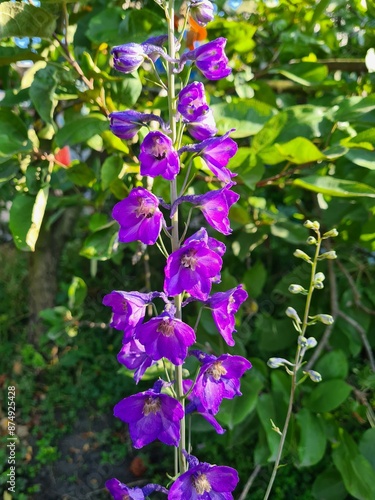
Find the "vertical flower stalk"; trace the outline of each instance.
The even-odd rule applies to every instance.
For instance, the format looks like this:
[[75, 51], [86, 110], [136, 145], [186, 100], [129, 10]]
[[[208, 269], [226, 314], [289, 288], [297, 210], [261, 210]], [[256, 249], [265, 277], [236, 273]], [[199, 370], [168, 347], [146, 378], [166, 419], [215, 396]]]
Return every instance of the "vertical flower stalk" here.
[[[224, 51], [226, 39], [220, 38], [179, 55], [183, 33], [175, 33], [174, 0], [157, 3], [164, 8], [168, 29], [166, 36], [153, 37], [140, 44], [130, 43], [113, 48], [114, 68], [124, 73], [135, 71], [147, 60], [151, 64], [157, 84], [168, 92], [168, 120], [154, 114], [128, 110], [112, 113], [110, 117], [112, 133], [125, 140], [134, 140], [142, 124], [157, 123], [160, 129], [149, 131], [140, 145], [139, 163], [141, 176], [161, 177], [169, 183], [169, 200], [162, 200], [142, 186], [133, 187], [126, 198], [115, 205], [112, 214], [120, 226], [118, 240], [123, 243], [138, 241], [145, 245], [157, 245], [166, 259], [163, 290], [144, 293], [115, 290], [105, 296], [102, 303], [112, 308], [111, 326], [123, 332], [122, 344], [117, 360], [133, 372], [136, 383], [140, 381], [148, 368], [161, 359], [166, 367], [166, 380], [158, 379], [151, 389], [127, 397], [115, 405], [114, 414], [128, 425], [134, 448], [140, 448], [156, 440], [175, 448], [175, 472], [169, 492], [164, 486], [151, 484], [141, 488], [130, 489], [115, 478], [107, 481], [107, 487], [114, 498], [142, 498], [154, 491], [165, 493], [172, 500], [191, 498], [233, 498], [232, 493], [239, 479], [236, 471], [230, 467], [206, 464], [187, 452], [192, 445], [186, 442], [185, 415], [194, 412], [206, 419], [220, 435], [225, 431], [215, 419], [223, 400], [241, 396], [240, 379], [252, 365], [244, 357], [218, 353], [205, 353], [192, 348], [196, 341], [196, 331], [200, 317], [199, 312], [194, 327], [184, 322], [182, 311], [187, 304], [197, 302], [211, 310], [218, 332], [229, 346], [234, 346], [235, 314], [248, 295], [241, 284], [225, 293], [212, 290], [219, 281], [226, 245], [211, 236], [204, 226], [192, 235], [189, 229], [190, 215], [185, 222], [186, 229], [181, 237], [179, 233], [179, 206], [186, 202], [201, 210], [211, 230], [227, 235], [231, 233], [229, 209], [240, 197], [233, 190], [235, 183], [227, 164], [237, 151], [237, 144], [229, 137], [230, 131], [220, 137], [215, 137], [217, 131], [213, 114], [205, 99], [204, 85], [200, 82], [182, 83], [178, 75], [187, 63], [195, 65], [207, 79], [216, 80], [226, 77], [231, 71]], [[191, 182], [189, 165], [195, 156], [200, 156], [221, 184], [220, 188], [206, 193], [186, 195], [186, 186]], [[202, 25], [213, 19], [213, 6], [209, 0], [191, 0], [186, 11]], [[185, 359], [190, 356], [196, 357], [200, 365], [192, 379], [183, 377]], [[159, 75], [154, 63], [159, 57], [164, 60], [167, 76]], [[185, 128], [196, 142], [182, 147], [182, 139]], [[154, 315], [149, 319], [144, 318], [151, 303], [154, 307]], [[177, 188], [180, 172], [185, 175], [180, 193]], [[163, 311], [156, 311], [155, 298], [164, 303]], [[170, 245], [163, 243], [164, 232], [168, 237]]]

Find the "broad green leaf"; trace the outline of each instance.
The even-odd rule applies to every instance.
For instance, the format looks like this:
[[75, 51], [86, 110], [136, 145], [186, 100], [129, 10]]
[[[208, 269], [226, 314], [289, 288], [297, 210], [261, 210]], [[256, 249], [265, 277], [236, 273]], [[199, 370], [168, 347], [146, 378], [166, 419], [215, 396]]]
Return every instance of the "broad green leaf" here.
[[9, 66], [10, 64], [15, 62], [28, 60], [35, 61], [42, 60], [43, 58], [42, 56], [32, 51], [27, 49], [23, 49], [16, 47], [0, 47], [0, 66]]
[[375, 198], [375, 188], [359, 182], [342, 179], [338, 179], [333, 177], [325, 176], [313, 175], [293, 180], [294, 185], [311, 191], [333, 196], [348, 198], [355, 197], [368, 197]]
[[274, 113], [274, 109], [269, 105], [255, 99], [243, 99], [233, 98], [231, 103], [218, 103], [211, 106], [215, 119], [219, 134], [223, 135], [231, 129], [236, 129], [229, 135], [233, 138], [241, 138], [248, 137], [257, 133]]
[[262, 426], [266, 434], [267, 441], [270, 452], [270, 456], [268, 457], [268, 461], [271, 462], [275, 461], [279, 444], [280, 439], [280, 435], [273, 430], [271, 420], [273, 421], [275, 425], [281, 428], [284, 422], [278, 422], [277, 417], [277, 413], [275, 409], [273, 400], [271, 394], [261, 394], [258, 399], [257, 407], [256, 407], [259, 418]]
[[15, 243], [18, 248], [25, 251], [34, 251], [39, 234], [44, 215], [48, 197], [48, 187], [39, 190], [35, 198], [27, 194], [20, 194], [15, 197], [12, 204], [10, 212], [10, 219], [9, 226]]
[[312, 489], [312, 493], [316, 500], [345, 500], [347, 497], [347, 492], [343, 483], [340, 474], [334, 467], [330, 467], [316, 477]]
[[289, 319], [285, 319], [277, 320], [265, 314], [261, 314], [256, 317], [255, 323], [256, 329], [256, 333], [259, 334], [259, 338], [258, 345], [261, 350], [268, 352], [273, 352], [279, 349], [283, 349], [292, 345], [295, 340], [295, 335], [296, 333]]
[[122, 20], [123, 14], [123, 10], [119, 7], [109, 7], [104, 9], [90, 19], [88, 29], [86, 32], [86, 37], [97, 44], [106, 43], [111, 46], [120, 44], [124, 42], [119, 32], [119, 26]]
[[23, 2], [4, 2], [0, 4], [0, 38], [17, 37], [32, 37], [51, 38], [56, 28], [56, 18], [41, 7], [37, 7]]
[[247, 291], [252, 298], [257, 298], [261, 293], [266, 282], [267, 272], [264, 266], [259, 259], [253, 266], [248, 269], [242, 279], [245, 285]]
[[286, 126], [281, 129], [277, 137], [277, 143], [285, 143], [297, 137], [304, 137], [311, 140], [314, 138], [326, 137], [332, 128], [332, 123], [326, 117], [326, 108], [307, 104], [305, 105], [298, 105], [290, 107], [281, 112], [286, 114], [287, 120]]
[[322, 358], [319, 359], [316, 365], [316, 369], [322, 376], [323, 380], [327, 380], [335, 378], [340, 379], [338, 378], [344, 379], [347, 377], [349, 368], [348, 367], [348, 360], [343, 351], [337, 349], [325, 354]]
[[124, 75], [120, 81], [113, 82], [112, 86], [113, 92], [113, 98], [116, 103], [120, 106], [130, 107], [134, 106], [140, 96], [142, 92], [142, 83], [138, 76], [128, 75]]
[[87, 286], [84, 280], [80, 277], [74, 276], [70, 285], [68, 289], [68, 296], [69, 300], [68, 305], [69, 309], [80, 307], [83, 303], [86, 297], [87, 293]]
[[112, 182], [118, 180], [121, 171], [123, 167], [123, 160], [118, 156], [111, 156], [106, 158], [101, 168], [101, 184], [103, 191], [109, 188]]
[[221, 405], [219, 414], [217, 416], [219, 422], [230, 429], [234, 429], [236, 425], [240, 423], [254, 410], [258, 400], [258, 395], [264, 384], [259, 378], [248, 376], [241, 380], [241, 388], [242, 396], [237, 397], [232, 400], [223, 400]]
[[19, 166], [12, 160], [9, 160], [1, 165], [0, 170], [0, 187], [3, 183], [4, 184], [16, 176], [19, 170]]
[[67, 168], [66, 175], [71, 181], [78, 186], [86, 187], [86, 186], [90, 187], [95, 183], [96, 177], [92, 169], [87, 164], [83, 163], [79, 163], [74, 165], [68, 169]]
[[62, 147], [68, 144], [71, 146], [86, 141], [95, 135], [101, 133], [109, 128], [108, 119], [102, 115], [95, 113], [88, 116], [78, 117], [74, 121], [66, 123], [56, 134], [56, 142], [57, 146]]
[[331, 108], [332, 116], [333, 120], [347, 122], [351, 122], [355, 121], [362, 122], [366, 114], [374, 110], [375, 110], [375, 95], [371, 95], [366, 97], [355, 96], [351, 97], [341, 97], [336, 100], [337, 103]]
[[57, 84], [57, 80], [56, 75], [57, 71], [55, 67], [48, 65], [46, 67], [41, 69], [35, 74], [34, 79], [30, 87], [29, 92], [31, 100], [40, 116], [46, 123], [53, 123], [53, 113], [58, 102], [54, 94]]
[[165, 34], [167, 29], [166, 23], [163, 17], [158, 15], [154, 12], [146, 8], [142, 8], [141, 10], [131, 9], [127, 10], [125, 18], [120, 24], [119, 29], [122, 41], [121, 43], [132, 42], [141, 42], [150, 37]]
[[315, 413], [330, 412], [342, 404], [348, 397], [352, 390], [351, 386], [339, 379], [331, 379], [333, 380], [324, 381], [315, 386], [310, 394], [305, 399], [305, 406]]
[[31, 150], [31, 143], [28, 138], [26, 126], [17, 115], [10, 110], [6, 109], [0, 109], [0, 156], [7, 157], [19, 152], [27, 151]]
[[281, 74], [287, 78], [295, 82], [305, 86], [311, 86], [315, 85], [320, 84], [325, 80], [328, 75], [328, 70], [327, 66], [318, 63], [310, 62], [300, 62], [277, 68], [270, 70], [270, 74]]
[[116, 151], [119, 151], [126, 154], [129, 153], [129, 149], [126, 143], [121, 139], [116, 136], [109, 130], [105, 130], [102, 134], [103, 141], [106, 147], [109, 151], [112, 149]]
[[360, 440], [359, 449], [362, 454], [369, 462], [372, 466], [375, 471], [375, 452], [374, 454], [375, 446], [375, 428], [370, 428], [365, 431]]
[[281, 112], [271, 118], [265, 125], [258, 133], [254, 135], [252, 143], [252, 147], [255, 152], [260, 151], [266, 147], [270, 146], [274, 143], [281, 131], [288, 123], [288, 118], [287, 113]]
[[298, 444], [298, 448], [299, 466], [309, 467], [319, 462], [323, 457], [325, 452], [327, 439], [325, 432], [324, 424], [321, 417], [311, 413], [307, 408], [303, 408], [297, 413], [296, 417], [300, 430], [300, 438]]
[[303, 164], [325, 159], [324, 155], [312, 142], [307, 139], [303, 137], [297, 137], [286, 143], [282, 144], [278, 143], [274, 145], [280, 154], [286, 160], [292, 163]]
[[357, 165], [371, 170], [375, 170], [375, 152], [364, 149], [352, 148], [345, 155], [351, 162]]
[[341, 144], [346, 147], [355, 147], [367, 149], [371, 151], [374, 150], [375, 138], [375, 128], [373, 127], [363, 131], [359, 133], [353, 137], [349, 137], [342, 140]]
[[113, 226], [100, 230], [95, 232], [87, 237], [79, 254], [89, 259], [102, 260], [100, 261], [108, 260], [112, 255], [114, 251], [114, 246], [116, 241], [117, 235], [117, 228]]
[[374, 485], [375, 483], [375, 472], [366, 458], [359, 453], [357, 446], [353, 439], [343, 428], [339, 429], [340, 435], [340, 439], [332, 453], [332, 459], [341, 476], [347, 490], [354, 498], [361, 500], [375, 500], [375, 495]]
[[256, 156], [252, 148], [240, 147], [237, 153], [229, 162], [227, 167], [237, 173], [242, 180], [249, 189], [255, 190], [257, 182], [260, 181], [264, 173], [265, 168], [262, 162], [258, 156]]
[[254, 24], [250, 23], [246, 20], [242, 21], [238, 18], [235, 20], [217, 18], [214, 22], [209, 23], [208, 28], [209, 34], [209, 38], [213, 39], [220, 36], [226, 38], [227, 42], [226, 49], [226, 53], [229, 54], [233, 53], [246, 55], [253, 50], [256, 44], [253, 38], [258, 28]]

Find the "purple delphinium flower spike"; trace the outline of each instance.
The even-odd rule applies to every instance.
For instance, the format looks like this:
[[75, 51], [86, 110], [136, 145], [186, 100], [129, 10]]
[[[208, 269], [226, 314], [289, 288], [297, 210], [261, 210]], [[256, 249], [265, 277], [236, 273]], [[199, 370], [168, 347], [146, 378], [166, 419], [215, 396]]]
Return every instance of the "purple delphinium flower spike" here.
[[147, 245], [151, 245], [155, 243], [159, 236], [164, 220], [163, 215], [159, 208], [159, 199], [149, 191], [141, 187], [137, 187], [132, 189], [127, 198], [117, 203], [114, 207], [112, 213], [112, 217], [120, 224], [119, 237], [119, 242], [127, 243], [138, 240]]
[[144, 345], [145, 351], [152, 359], [156, 361], [164, 357], [169, 360], [175, 365], [181, 365], [184, 361], [187, 355], [188, 347], [194, 344], [196, 338], [194, 330], [190, 326], [178, 319], [173, 317], [166, 312], [161, 315], [153, 318], [149, 321], [139, 326], [136, 330], [135, 337], [140, 343]]
[[234, 316], [243, 302], [247, 299], [248, 295], [246, 291], [244, 290], [242, 285], [238, 285], [237, 287], [225, 292], [218, 292], [212, 295], [206, 303], [212, 310], [213, 318], [219, 332], [229, 346], [233, 346], [235, 342], [232, 335], [235, 331], [235, 318]]
[[[208, 423], [214, 427], [215, 431], [219, 434], [223, 434], [226, 432], [212, 414], [207, 411], [203, 406], [199, 398], [190, 393], [187, 397], [189, 401], [185, 408], [186, 415], [190, 414], [195, 412], [201, 415]], [[183, 379], [183, 389], [186, 394], [190, 389], [193, 384], [193, 381], [189, 379]]]
[[131, 488], [128, 487], [117, 479], [114, 478], [107, 481], [105, 485], [111, 494], [114, 500], [144, 500], [148, 495], [154, 491], [158, 491], [166, 494], [169, 492], [165, 488], [157, 484], [149, 484], [141, 488], [137, 487]]
[[199, 300], [207, 300], [212, 285], [212, 281], [220, 272], [222, 265], [222, 259], [215, 251], [210, 249], [207, 243], [204, 239], [194, 239], [194, 235], [186, 240], [182, 247], [169, 255], [165, 269], [165, 276], [164, 289], [168, 295], [174, 296], [186, 291], [193, 297]]
[[160, 292], [143, 293], [135, 291], [130, 292], [118, 291], [112, 291], [112, 292], [104, 296], [102, 303], [106, 306], [111, 307], [113, 315], [110, 326], [118, 330], [124, 330], [124, 342], [130, 341], [133, 335], [135, 327], [142, 321], [145, 315], [146, 306], [155, 298], [160, 296]]
[[183, 202], [189, 202], [201, 209], [204, 216], [208, 223], [215, 229], [225, 235], [229, 235], [232, 231], [230, 227], [229, 214], [229, 210], [232, 205], [237, 202], [240, 197], [238, 194], [230, 190], [234, 183], [230, 183], [223, 188], [218, 190], [210, 191], [202, 195], [190, 195], [184, 196], [176, 200], [171, 212], [171, 217], [172, 217], [178, 205]]
[[208, 0], [190, 0], [190, 14], [192, 18], [196, 21], [199, 26], [205, 26], [214, 19], [214, 8], [212, 3]]
[[238, 147], [235, 141], [228, 136], [234, 130], [232, 129], [224, 135], [220, 137], [209, 138], [197, 144], [193, 144], [185, 146], [179, 149], [178, 153], [181, 154], [184, 152], [191, 152], [199, 154], [204, 160], [211, 171], [219, 180], [228, 184], [231, 182], [231, 178], [237, 175], [229, 170], [226, 166], [231, 158], [236, 154]]
[[180, 169], [180, 165], [178, 153], [174, 150], [172, 140], [164, 134], [158, 131], [152, 131], [147, 134], [141, 145], [139, 158], [140, 162], [140, 171], [141, 175], [146, 175], [152, 177], [160, 175], [167, 180], [174, 180]]
[[184, 88], [183, 88], [179, 94], [177, 107], [178, 111], [183, 118], [187, 126], [189, 133], [197, 140], [203, 140], [213, 136], [217, 133], [217, 130], [213, 114], [206, 102], [204, 87], [201, 82], [193, 82]]
[[109, 115], [110, 119], [110, 128], [113, 134], [122, 139], [129, 140], [133, 138], [144, 124], [153, 121], [157, 121], [166, 132], [168, 132], [168, 126], [159, 116], [148, 113], [142, 113], [132, 110], [121, 111], [113, 112]]
[[133, 339], [123, 345], [116, 359], [127, 368], [130, 370], [135, 370], [134, 375], [134, 379], [137, 384], [141, 379], [147, 369], [151, 366], [156, 363], [145, 351], [144, 347], [137, 339]]
[[124, 73], [129, 73], [138, 69], [142, 64], [146, 58], [150, 59], [154, 62], [160, 56], [172, 63], [178, 62], [177, 61], [169, 57], [167, 53], [161, 47], [154, 44], [148, 43], [136, 44], [138, 43], [129, 43], [113, 47], [111, 51], [114, 57], [113, 61], [115, 69]]
[[169, 500], [233, 500], [233, 496], [231, 492], [235, 489], [239, 479], [237, 471], [231, 467], [211, 465], [204, 462], [200, 462], [194, 457], [190, 455], [187, 458], [189, 465], [189, 470], [178, 477], [169, 490], [168, 497]]
[[134, 447], [138, 449], [157, 439], [168, 445], [177, 447], [180, 439], [180, 421], [184, 415], [184, 411], [182, 405], [175, 399], [168, 395], [160, 393], [164, 381], [158, 380], [152, 389], [125, 398], [114, 406], [114, 415], [129, 424], [129, 431]]
[[177, 72], [181, 71], [185, 63], [189, 60], [194, 61], [197, 67], [208, 80], [216, 80], [227, 77], [231, 73], [231, 69], [228, 64], [228, 59], [224, 51], [227, 39], [221, 37], [217, 39], [200, 46], [194, 50], [184, 53], [181, 58]]
[[193, 397], [199, 398], [203, 407], [212, 414], [218, 413], [221, 402], [223, 398], [230, 399], [241, 395], [240, 388], [240, 378], [246, 371], [252, 367], [251, 363], [245, 358], [241, 356], [225, 354], [218, 357], [206, 354], [201, 351], [190, 351], [190, 353], [196, 356], [202, 364], [200, 371], [193, 389]]

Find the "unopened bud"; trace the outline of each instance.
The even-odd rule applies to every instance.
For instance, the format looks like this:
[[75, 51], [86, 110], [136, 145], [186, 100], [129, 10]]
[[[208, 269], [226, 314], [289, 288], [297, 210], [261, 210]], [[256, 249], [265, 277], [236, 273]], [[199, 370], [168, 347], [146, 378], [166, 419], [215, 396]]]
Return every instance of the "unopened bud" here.
[[283, 358], [273, 357], [274, 358], [270, 358], [267, 362], [267, 365], [271, 368], [277, 368], [283, 366], [284, 366], [287, 364], [291, 366], [295, 366], [292, 363], [287, 360]]
[[334, 319], [331, 315], [325, 314], [320, 314], [313, 316], [309, 316], [309, 318], [315, 322], [318, 321], [326, 325], [330, 325], [334, 323]]
[[307, 370], [309, 371], [303, 372], [303, 373], [309, 376], [312, 381], [316, 383], [317, 383], [322, 381], [322, 377], [320, 373], [313, 370]]
[[323, 281], [325, 280], [325, 276], [324, 273], [320, 272], [315, 274], [313, 285], [315, 289], [322, 289], [324, 288]]
[[329, 231], [324, 233], [322, 237], [324, 239], [331, 237], [337, 237], [339, 233], [335, 227], [334, 229], [333, 229]]
[[314, 288], [318, 290], [323, 289], [324, 287], [324, 286], [323, 282], [319, 281], [314, 283]]
[[301, 335], [300, 335], [297, 342], [299, 346], [303, 347], [307, 347], [307, 338]]
[[320, 272], [319, 272], [315, 274], [314, 279], [316, 281], [323, 281], [325, 280], [325, 276], [324, 273]]
[[288, 289], [289, 291], [290, 292], [294, 294], [307, 294], [307, 290], [300, 285], [296, 284], [291, 284]]
[[190, 5], [190, 12], [191, 16], [198, 25], [202, 26], [206, 26], [207, 23], [211, 22], [214, 18], [214, 8], [212, 3], [208, 0], [191, 0]]
[[337, 255], [335, 251], [328, 251], [318, 256], [318, 260], [326, 260], [324, 259], [332, 260], [337, 258]]
[[317, 340], [313, 337], [309, 337], [307, 340], [307, 344], [306, 348], [309, 349], [316, 347], [317, 343]]
[[317, 243], [317, 241], [315, 237], [311, 236], [309, 236], [306, 241], [308, 243], [306, 244], [312, 245], [316, 245]]
[[296, 249], [294, 253], [293, 254], [295, 257], [300, 258], [304, 260], [309, 263], [312, 263], [310, 256], [306, 254], [306, 253], [299, 249]]
[[320, 229], [320, 225], [319, 222], [315, 221], [313, 222], [309, 220], [307, 220], [304, 222], [304, 226], [309, 229], [313, 229], [314, 231], [318, 231]]
[[288, 307], [285, 312], [286, 315], [290, 318], [297, 322], [297, 323], [302, 324], [302, 322], [298, 315], [297, 311], [293, 308], [292, 307]]

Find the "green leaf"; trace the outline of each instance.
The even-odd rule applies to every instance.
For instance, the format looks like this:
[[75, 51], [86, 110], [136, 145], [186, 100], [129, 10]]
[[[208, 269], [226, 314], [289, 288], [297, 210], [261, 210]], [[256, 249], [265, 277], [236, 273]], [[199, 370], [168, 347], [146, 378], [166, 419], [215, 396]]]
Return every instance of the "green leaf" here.
[[266, 314], [259, 314], [255, 319], [256, 332], [259, 336], [259, 341], [258, 345], [260, 349], [268, 353], [277, 350], [283, 349], [292, 345], [295, 340], [295, 331], [289, 319], [277, 320]]
[[275, 144], [276, 149], [283, 158], [288, 161], [297, 164], [303, 164], [325, 159], [324, 155], [312, 142], [307, 139], [303, 137], [297, 137], [286, 143], [280, 144], [281, 143]]
[[365, 431], [360, 440], [359, 449], [361, 453], [369, 462], [372, 466], [375, 471], [375, 452], [374, 454], [375, 446], [375, 428], [370, 428]]
[[259, 259], [251, 268], [247, 270], [242, 280], [246, 286], [247, 291], [252, 298], [257, 298], [261, 293], [266, 282], [267, 276], [267, 272], [264, 266]]
[[269, 105], [255, 99], [243, 99], [233, 98], [231, 103], [218, 103], [211, 106], [215, 119], [219, 134], [222, 135], [232, 128], [237, 129], [230, 134], [232, 138], [241, 138], [248, 137], [257, 133], [274, 113], [274, 109]]
[[66, 123], [56, 134], [56, 145], [61, 148], [67, 144], [71, 146], [86, 141], [97, 134], [101, 134], [103, 131], [108, 130], [109, 126], [107, 118], [102, 115], [95, 113], [86, 116], [76, 118], [74, 121]]
[[53, 113], [59, 100], [55, 99], [55, 91], [57, 84], [57, 80], [56, 75], [57, 71], [55, 67], [48, 65], [46, 67], [39, 70], [35, 75], [29, 91], [31, 100], [40, 116], [46, 123], [53, 123]]
[[130, 75], [124, 75], [119, 82], [113, 82], [112, 89], [113, 87], [113, 98], [119, 105], [123, 106], [130, 107], [134, 106], [140, 96], [142, 92], [142, 83], [137, 74], [136, 76]]
[[371, 96], [363, 97], [356, 96], [350, 97], [340, 97], [336, 100], [335, 105], [331, 108], [332, 112], [332, 119], [336, 121], [350, 122], [359, 121], [357, 122], [363, 121], [364, 116], [375, 109], [375, 95], [369, 95]]
[[333, 380], [324, 381], [315, 386], [309, 396], [305, 398], [305, 406], [316, 413], [326, 412], [330, 412], [342, 404], [348, 397], [352, 390], [351, 386], [339, 379], [331, 379]]
[[353, 163], [359, 166], [373, 170], [375, 169], [375, 152], [364, 149], [353, 148], [346, 152], [345, 157], [349, 159]]
[[336, 469], [330, 466], [327, 470], [318, 475], [314, 482], [312, 489], [313, 496], [318, 500], [345, 500], [347, 497], [347, 492], [343, 483], [340, 475]]
[[36, 7], [32, 5], [21, 2], [4, 2], [0, 4], [0, 38], [17, 37], [32, 37], [51, 38], [56, 28], [56, 21], [55, 17], [41, 7]]
[[32, 146], [27, 134], [27, 129], [25, 125], [17, 115], [10, 110], [6, 109], [0, 109], [0, 156], [6, 157], [11, 156], [15, 153], [31, 150]]
[[236, 425], [240, 423], [254, 410], [257, 403], [259, 393], [265, 384], [258, 378], [249, 376], [241, 380], [241, 388], [242, 396], [237, 397], [232, 400], [223, 400], [221, 405], [219, 414], [217, 416], [219, 422], [230, 429], [234, 429]]
[[146, 8], [142, 8], [141, 10], [132, 9], [127, 11], [125, 19], [120, 24], [119, 29], [122, 41], [121, 43], [132, 42], [144, 42], [144, 40], [152, 36], [162, 35], [166, 33], [167, 27], [165, 20], [163, 17]]
[[96, 182], [96, 178], [95, 174], [91, 168], [87, 164], [83, 163], [79, 163], [74, 165], [68, 169], [67, 168], [66, 174], [70, 181], [71, 181], [78, 186], [85, 187], [90, 187]]
[[118, 156], [111, 156], [106, 158], [101, 168], [101, 184], [103, 191], [110, 187], [111, 183], [119, 179], [119, 175], [123, 167], [123, 160]]
[[80, 277], [74, 276], [70, 285], [68, 289], [68, 296], [69, 300], [68, 305], [69, 309], [77, 308], [81, 306], [86, 298], [87, 292], [87, 286], [84, 280]]
[[237, 153], [229, 162], [227, 167], [237, 173], [241, 178], [247, 187], [252, 190], [255, 190], [257, 182], [262, 178], [265, 169], [263, 164], [259, 157], [255, 155], [252, 148], [240, 147]]
[[312, 86], [320, 84], [324, 82], [328, 75], [328, 69], [325, 65], [313, 62], [300, 62], [277, 68], [273, 69], [268, 72], [271, 74], [281, 74], [291, 80], [302, 85], [307, 86]]
[[122, 20], [123, 10], [119, 7], [109, 7], [104, 9], [98, 14], [92, 17], [89, 22], [89, 26], [86, 32], [86, 36], [93, 42], [97, 44], [106, 43], [111, 46], [120, 44], [124, 42], [119, 32], [119, 26]]
[[347, 377], [349, 368], [348, 365], [348, 361], [343, 351], [339, 350], [333, 350], [322, 357], [318, 361], [316, 365], [316, 369], [322, 376], [323, 380], [334, 379], [332, 378], [340, 379], [338, 378], [344, 379]]
[[44, 215], [48, 197], [48, 186], [39, 190], [35, 198], [26, 194], [20, 194], [15, 197], [12, 204], [10, 212], [10, 219], [9, 226], [15, 243], [18, 248], [25, 251], [34, 251], [39, 234]]
[[282, 427], [283, 422], [277, 422], [277, 415], [272, 397], [270, 394], [261, 394], [258, 399], [257, 407], [257, 412], [263, 428], [266, 434], [267, 441], [269, 449], [271, 453], [268, 459], [269, 463], [275, 461], [280, 440], [280, 435], [276, 433], [277, 432], [272, 429], [271, 418], [276, 426]]
[[375, 472], [368, 461], [359, 452], [356, 444], [350, 435], [344, 429], [340, 428], [339, 431], [340, 435], [340, 439], [332, 453], [332, 459], [341, 476], [347, 490], [351, 495], [360, 500], [375, 500], [375, 495], [374, 485], [375, 483]]
[[102, 260], [100, 261], [108, 260], [112, 255], [114, 251], [114, 247], [117, 236], [117, 227], [111, 226], [95, 232], [87, 237], [84, 242], [83, 246], [79, 254], [89, 259]]
[[252, 149], [256, 152], [260, 151], [266, 147], [270, 146], [273, 144], [283, 128], [287, 125], [288, 121], [288, 115], [284, 112], [280, 112], [271, 118], [265, 125], [258, 133], [254, 135], [252, 143]]
[[321, 417], [313, 414], [307, 408], [303, 408], [297, 413], [296, 417], [300, 430], [300, 437], [298, 447], [299, 466], [309, 467], [319, 462], [323, 457], [325, 452], [327, 439], [325, 432], [324, 424]]
[[365, 184], [353, 181], [326, 176], [312, 175], [305, 177], [293, 180], [293, 185], [298, 186], [311, 191], [333, 196], [348, 198], [355, 197], [368, 197], [375, 198], [375, 189]]
[[30, 50], [25, 49], [21, 49], [17, 47], [0, 47], [0, 66], [9, 66], [10, 64], [15, 62], [29, 60], [34, 61], [43, 60], [42, 56]]

